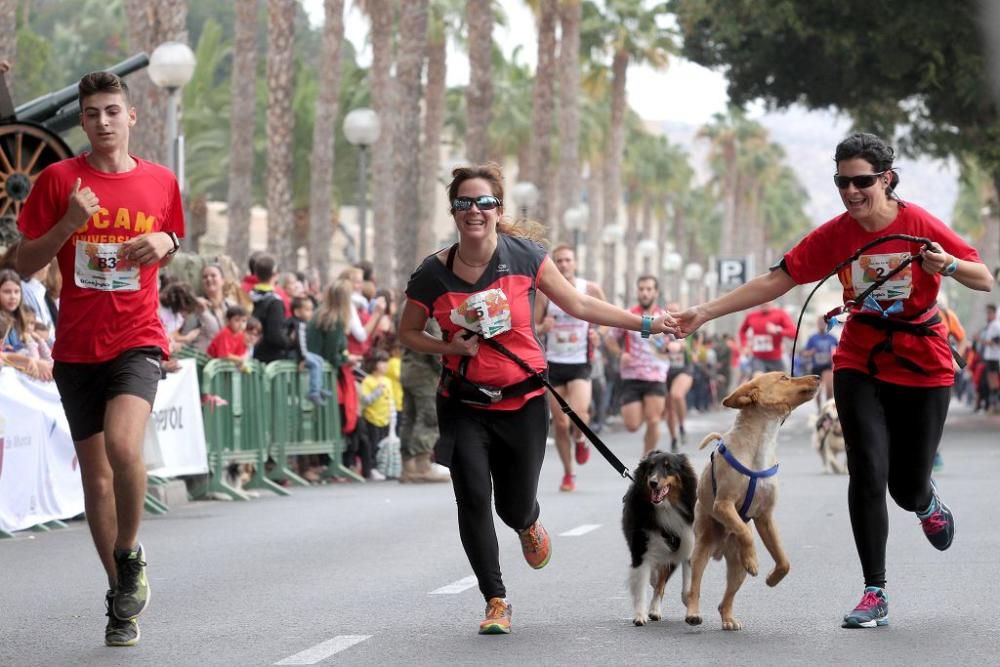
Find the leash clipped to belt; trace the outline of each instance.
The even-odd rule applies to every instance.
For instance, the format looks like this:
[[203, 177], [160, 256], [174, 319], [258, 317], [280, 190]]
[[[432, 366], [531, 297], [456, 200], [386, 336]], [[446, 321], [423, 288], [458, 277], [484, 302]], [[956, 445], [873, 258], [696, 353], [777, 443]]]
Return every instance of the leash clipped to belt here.
[[[891, 234], [879, 238], [867, 243], [854, 252], [851, 256], [839, 264], [828, 274], [816, 284], [803, 303], [796, 325], [796, 331], [793, 343], [791, 360], [793, 364], [802, 320], [809, 302], [815, 293], [825, 281], [859, 258], [865, 251], [875, 246], [891, 240], [903, 240], [922, 244], [925, 250], [931, 248], [933, 242], [928, 238], [902, 234]], [[919, 259], [919, 254], [911, 254], [896, 267], [875, 281], [863, 292], [853, 299], [849, 300], [841, 307], [826, 315], [827, 321], [838, 314], [859, 304], [864, 304], [875, 291], [906, 268], [915, 260]]]
[[536, 379], [551, 392], [562, 410], [579, 430], [585, 435], [601, 454], [617, 471], [622, 477], [634, 481], [630, 471], [589, 427], [571, 407], [568, 403], [555, 389], [544, 374], [533, 369], [523, 360], [502, 344], [494, 339], [481, 336], [482, 340], [499, 352], [510, 359]]

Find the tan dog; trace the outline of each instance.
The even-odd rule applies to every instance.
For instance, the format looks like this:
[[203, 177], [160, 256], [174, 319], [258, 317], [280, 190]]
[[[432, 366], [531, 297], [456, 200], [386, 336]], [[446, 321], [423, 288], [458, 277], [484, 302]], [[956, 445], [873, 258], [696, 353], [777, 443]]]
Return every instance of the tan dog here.
[[846, 458], [846, 447], [837, 409], [834, 399], [828, 399], [822, 406], [815, 420], [813, 443], [823, 462], [824, 471], [839, 474], [847, 473]]
[[699, 610], [701, 580], [709, 558], [726, 558], [727, 586], [719, 608], [723, 630], [741, 630], [743, 625], [733, 616], [733, 601], [747, 574], [757, 576], [758, 564], [753, 535], [747, 521], [752, 518], [763, 543], [776, 564], [765, 582], [773, 587], [787, 575], [790, 565], [773, 522], [773, 511], [777, 498], [776, 465], [777, 432], [781, 424], [794, 408], [814, 398], [820, 383], [819, 376], [789, 377], [786, 373], [770, 372], [759, 376], [739, 387], [723, 401], [723, 405], [740, 411], [732, 428], [723, 435], [712, 433], [702, 441], [700, 448], [713, 441], [722, 441], [702, 473], [698, 486], [698, 499], [695, 510], [695, 546], [692, 558], [692, 581], [687, 606], [686, 622], [694, 626], [702, 622]]

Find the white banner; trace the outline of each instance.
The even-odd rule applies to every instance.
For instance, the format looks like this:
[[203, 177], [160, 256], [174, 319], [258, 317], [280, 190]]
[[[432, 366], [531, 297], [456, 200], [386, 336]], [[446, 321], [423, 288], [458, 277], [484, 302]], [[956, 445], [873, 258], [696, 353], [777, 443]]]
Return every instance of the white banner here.
[[146, 430], [144, 442], [144, 457], [149, 474], [164, 477], [205, 473], [209, 471], [201, 408], [196, 362], [192, 359], [181, 359], [179, 371], [167, 374], [166, 378], [159, 383], [150, 422]]
[[37, 382], [10, 368], [1, 368], [0, 373], [0, 529], [10, 532], [53, 520], [73, 517], [83, 512], [84, 502], [78, 462], [60, 400], [54, 384]]
[[[78, 461], [55, 383], [38, 382], [10, 368], [0, 368], [0, 530], [12, 532], [57, 519], [71, 518], [84, 512], [84, 501]], [[164, 477], [208, 472], [208, 467], [195, 360], [180, 360], [181, 369], [160, 382], [143, 445], [148, 474]]]

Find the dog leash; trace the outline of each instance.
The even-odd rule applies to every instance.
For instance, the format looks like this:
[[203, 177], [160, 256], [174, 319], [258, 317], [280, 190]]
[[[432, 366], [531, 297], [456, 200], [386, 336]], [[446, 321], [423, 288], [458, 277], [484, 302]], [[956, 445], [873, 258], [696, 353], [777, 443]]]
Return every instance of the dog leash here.
[[[803, 303], [796, 325], [796, 332], [793, 341], [791, 360], [794, 366], [796, 348], [803, 317], [809, 302], [818, 289], [828, 279], [859, 258], [863, 252], [875, 246], [891, 240], [904, 240], [922, 244], [928, 250], [934, 243], [928, 238], [902, 234], [891, 234], [879, 238], [867, 243], [854, 252], [851, 256], [839, 264], [828, 274], [816, 284]], [[919, 254], [911, 254], [895, 268], [871, 284], [866, 290], [856, 297], [847, 301], [839, 310], [842, 312], [859, 304], [864, 304], [875, 291], [907, 267], [915, 260], [919, 260]], [[825, 316], [827, 320], [831, 319], [832, 311]]]
[[589, 427], [570, 406], [566, 400], [558, 393], [544, 374], [533, 369], [523, 360], [501, 343], [492, 338], [487, 338], [478, 333], [485, 343], [513, 361], [521, 368], [539, 380], [542, 384], [555, 398], [561, 409], [609, 463], [622, 477], [634, 481], [630, 471]]

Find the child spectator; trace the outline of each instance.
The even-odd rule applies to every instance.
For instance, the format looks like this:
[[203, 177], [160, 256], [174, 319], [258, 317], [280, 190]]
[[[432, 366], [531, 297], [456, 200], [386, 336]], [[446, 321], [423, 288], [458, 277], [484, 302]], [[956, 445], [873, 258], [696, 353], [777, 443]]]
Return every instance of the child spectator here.
[[247, 348], [246, 359], [254, 359], [254, 347], [259, 344], [262, 337], [262, 326], [260, 321], [255, 317], [251, 315], [247, 319], [245, 332], [245, 340]]
[[200, 309], [197, 298], [189, 285], [181, 282], [173, 282], [166, 285], [161, 292], [160, 299], [159, 317], [169, 341], [171, 354], [180, 349], [192, 343], [199, 336], [199, 330], [197, 326], [190, 328], [185, 326], [189, 318], [193, 319]]
[[240, 306], [233, 305], [227, 308], [225, 316], [225, 325], [211, 341], [206, 352], [212, 358], [225, 359], [234, 362], [242, 371], [248, 354], [247, 338], [246, 334], [248, 317], [247, 311]]
[[249, 294], [253, 303], [253, 314], [262, 324], [262, 338], [254, 349], [254, 358], [264, 363], [287, 358], [290, 346], [286, 333], [286, 319], [283, 301], [276, 293], [272, 282], [275, 274], [275, 259], [270, 255], [262, 254], [254, 261], [254, 271], [258, 281]]
[[387, 353], [377, 349], [364, 361], [364, 369], [368, 374], [361, 383], [360, 398], [362, 409], [360, 448], [363, 477], [380, 482], [386, 478], [374, 467], [374, 447], [388, 435], [389, 426], [394, 412], [391, 381], [386, 377], [389, 357]]
[[36, 360], [52, 361], [51, 351], [47, 341], [47, 335], [38, 331], [37, 326], [36, 314], [33, 308], [26, 304], [22, 304], [22, 310], [24, 318], [24, 329], [22, 340], [24, 347], [24, 353], [29, 357]]
[[312, 319], [314, 307], [312, 302], [307, 296], [297, 296], [292, 298], [292, 316], [287, 323], [287, 337], [292, 346], [292, 350], [295, 358], [299, 363], [300, 371], [303, 367], [308, 369], [309, 379], [309, 390], [306, 398], [319, 405], [325, 405], [324, 398], [332, 396], [332, 392], [323, 388], [322, 383], [323, 357], [307, 350], [307, 323]]

